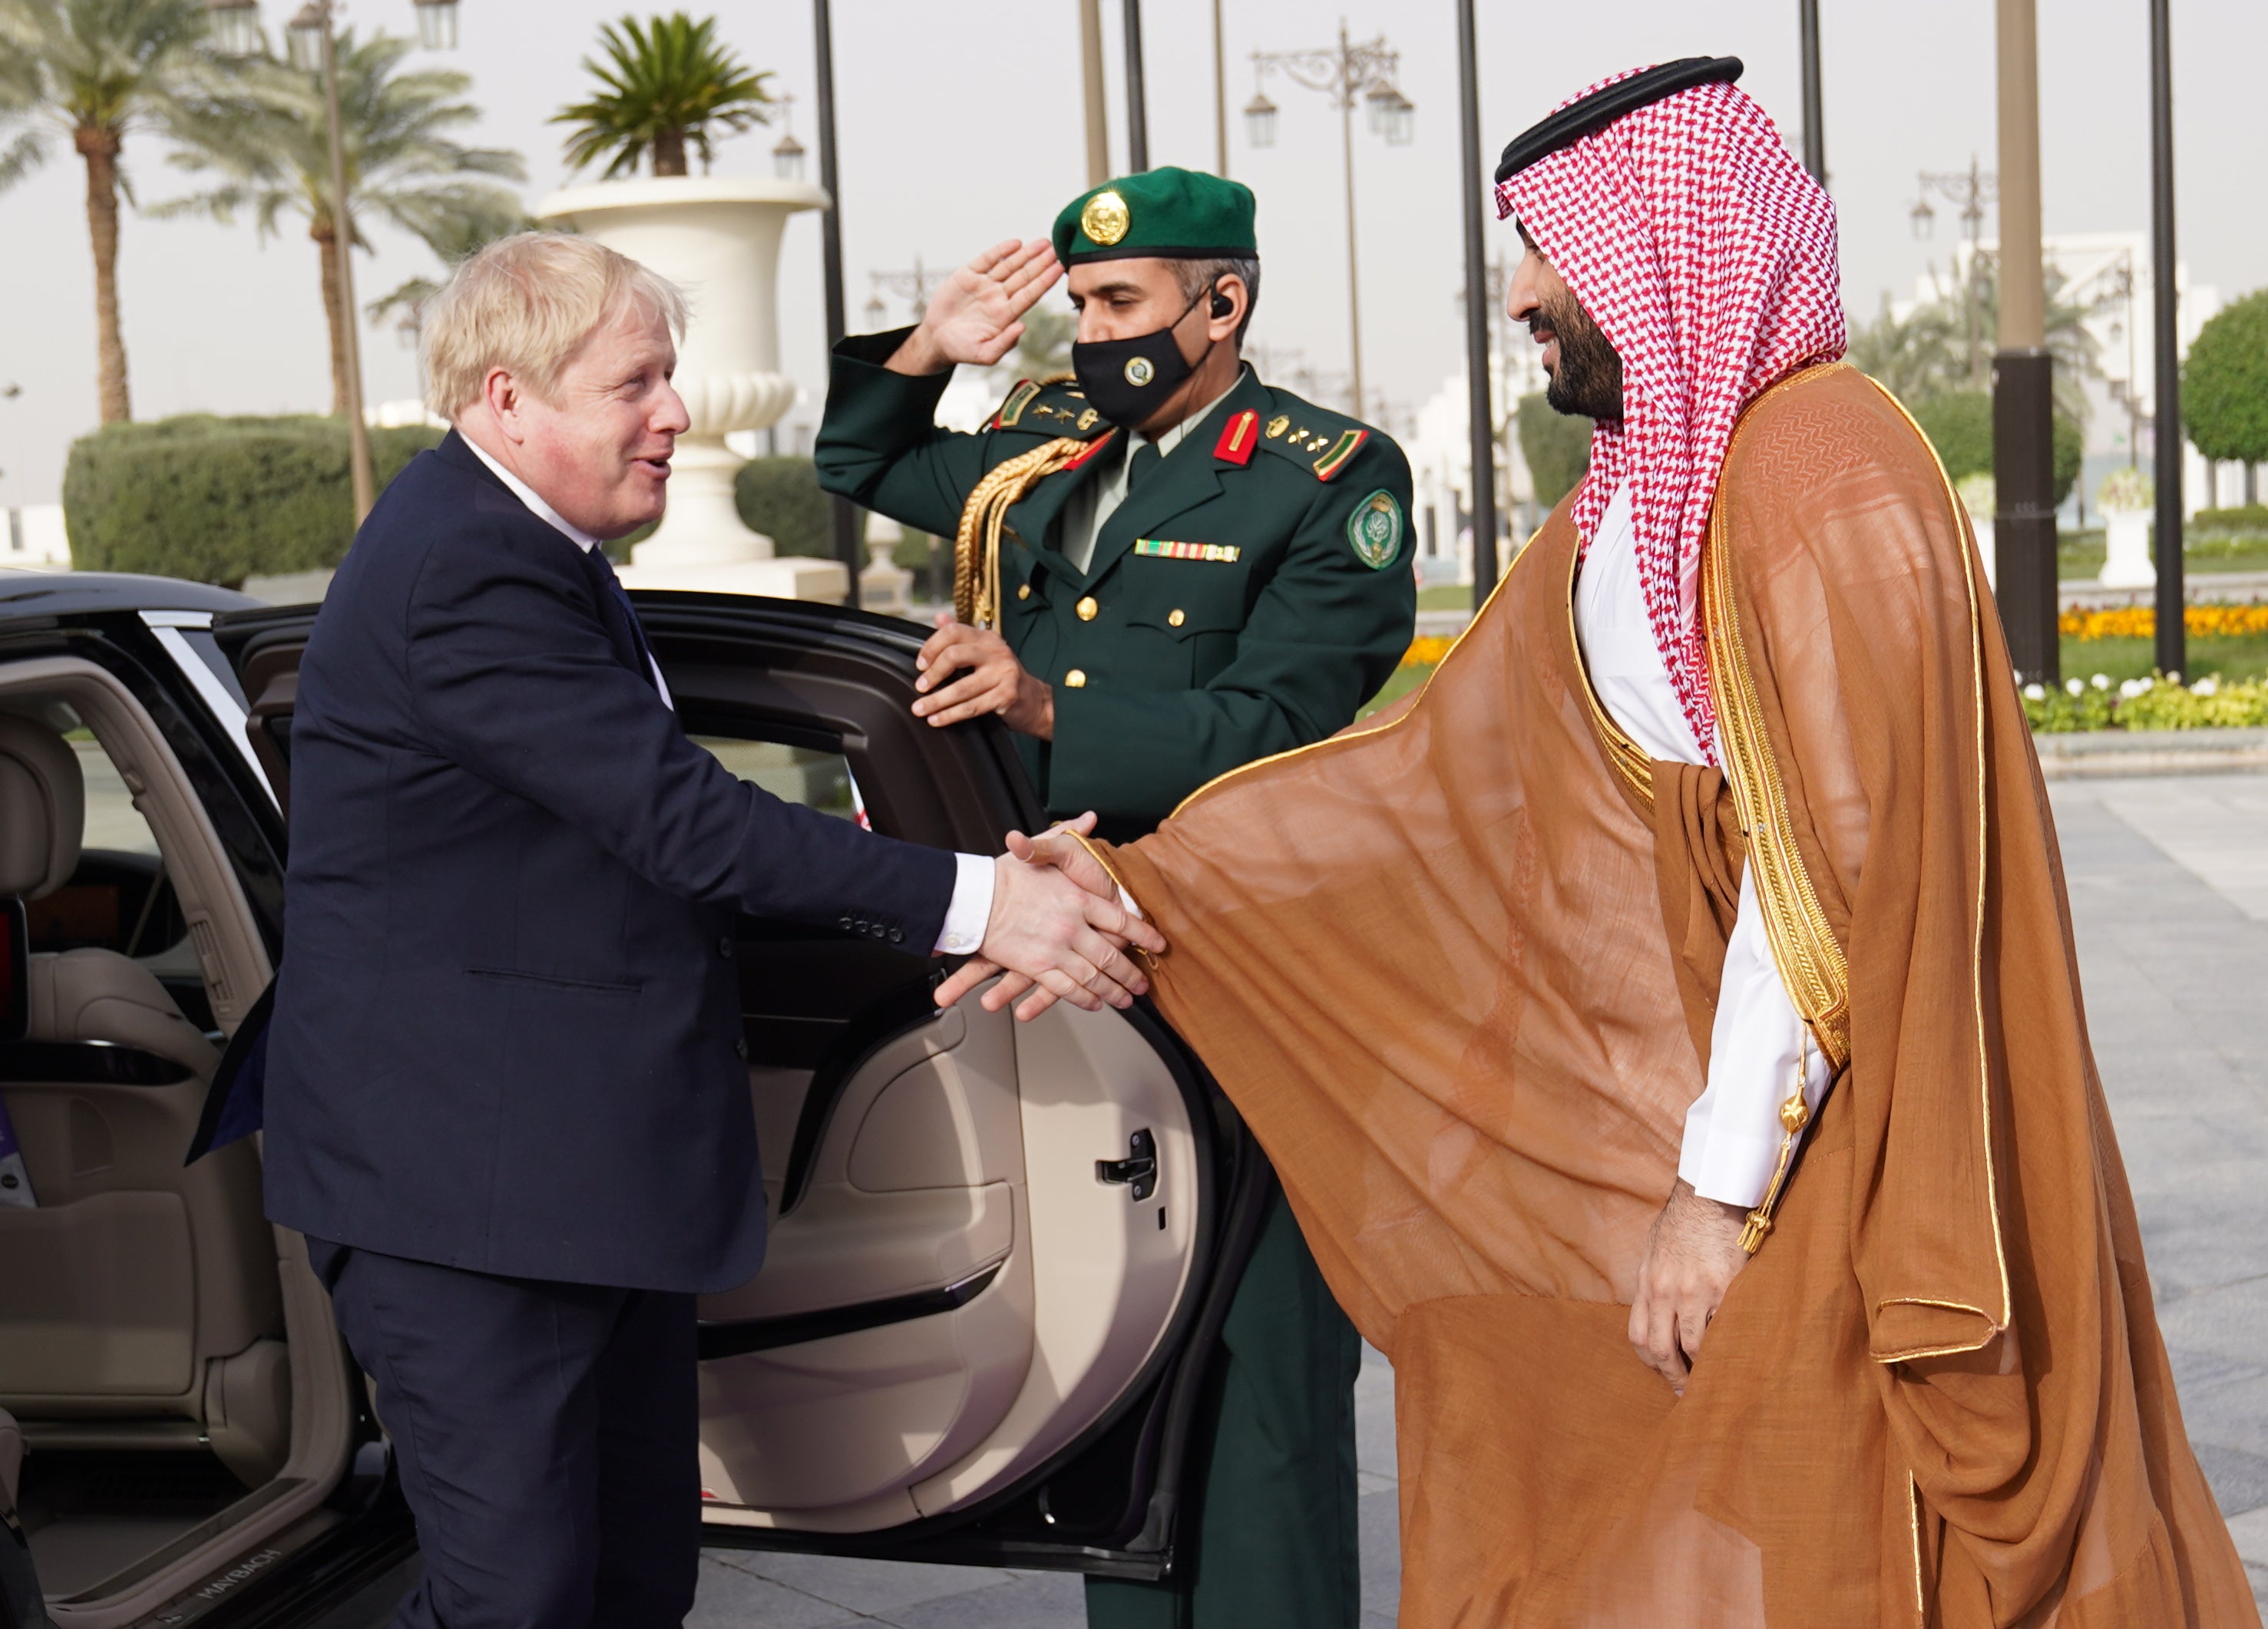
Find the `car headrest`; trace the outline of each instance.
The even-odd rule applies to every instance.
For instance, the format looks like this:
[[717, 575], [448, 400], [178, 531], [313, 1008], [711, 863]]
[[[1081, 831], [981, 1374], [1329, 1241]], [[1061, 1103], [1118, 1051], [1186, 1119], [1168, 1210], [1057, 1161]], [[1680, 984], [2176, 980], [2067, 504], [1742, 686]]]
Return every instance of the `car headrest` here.
[[20, 717], [0, 715], [0, 897], [36, 898], [64, 885], [77, 867], [85, 825], [85, 785], [76, 752], [63, 737], [43, 724]]

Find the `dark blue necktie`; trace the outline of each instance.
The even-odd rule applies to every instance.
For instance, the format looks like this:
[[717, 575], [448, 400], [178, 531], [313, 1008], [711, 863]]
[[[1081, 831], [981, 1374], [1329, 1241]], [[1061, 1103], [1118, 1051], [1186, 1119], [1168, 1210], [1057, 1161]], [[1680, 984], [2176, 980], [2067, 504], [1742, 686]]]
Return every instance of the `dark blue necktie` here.
[[593, 576], [604, 588], [622, 618], [637, 656], [637, 674], [650, 685], [653, 685], [655, 664], [634, 604], [622, 586], [601, 546], [594, 545], [585, 553]]

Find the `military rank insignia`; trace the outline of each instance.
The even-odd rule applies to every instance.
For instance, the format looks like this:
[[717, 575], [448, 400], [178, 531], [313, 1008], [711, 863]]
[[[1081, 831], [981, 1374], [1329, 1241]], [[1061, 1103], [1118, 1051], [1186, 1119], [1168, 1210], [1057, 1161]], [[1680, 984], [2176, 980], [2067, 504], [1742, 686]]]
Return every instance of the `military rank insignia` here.
[[1355, 508], [1347, 524], [1347, 537], [1358, 558], [1373, 570], [1383, 570], [1393, 564], [1399, 554], [1405, 523], [1398, 504], [1391, 493], [1382, 489], [1373, 493]]

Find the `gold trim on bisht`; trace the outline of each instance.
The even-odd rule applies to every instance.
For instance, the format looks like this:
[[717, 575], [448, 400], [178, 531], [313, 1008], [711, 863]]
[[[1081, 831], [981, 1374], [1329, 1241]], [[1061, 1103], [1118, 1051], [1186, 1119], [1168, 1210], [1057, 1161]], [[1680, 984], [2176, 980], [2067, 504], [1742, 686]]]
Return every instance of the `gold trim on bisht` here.
[[[1701, 566], [1703, 615], [1724, 768], [1742, 829], [1775, 965], [1806, 1030], [1837, 1075], [1849, 1061], [1849, 970], [1796, 842], [1785, 783], [1769, 737], [1734, 594], [1727, 512], [1719, 496], [1708, 527]], [[1773, 1177], [1763, 1200], [1749, 1215], [1740, 1242], [1753, 1256], [1768, 1235], [1806, 1130], [1815, 1117], [1805, 1095], [1808, 1046], [1801, 1049], [1791, 1095], [1779, 1109], [1784, 1136]], [[1806, 369], [1765, 391], [1758, 402], [1814, 372]]]
[[992, 629], [998, 625], [1001, 603], [999, 555], [1005, 513], [1041, 481], [1064, 468], [1088, 450], [1092, 443], [1069, 437], [1054, 439], [999, 464], [978, 482], [967, 500], [957, 531], [954, 548], [954, 614], [959, 622]]

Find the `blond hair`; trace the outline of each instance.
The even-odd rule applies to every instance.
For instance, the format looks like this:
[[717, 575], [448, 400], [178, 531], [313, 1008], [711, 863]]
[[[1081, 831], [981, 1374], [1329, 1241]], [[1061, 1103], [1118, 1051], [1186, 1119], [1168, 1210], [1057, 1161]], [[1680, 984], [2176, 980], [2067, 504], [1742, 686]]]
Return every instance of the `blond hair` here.
[[482, 395], [489, 370], [503, 367], [547, 401], [553, 399], [561, 374], [585, 342], [628, 302], [649, 316], [662, 318], [681, 341], [689, 315], [686, 297], [675, 285], [638, 262], [588, 238], [562, 232], [526, 232], [495, 241], [463, 262], [424, 308], [420, 350], [427, 405], [450, 419]]

